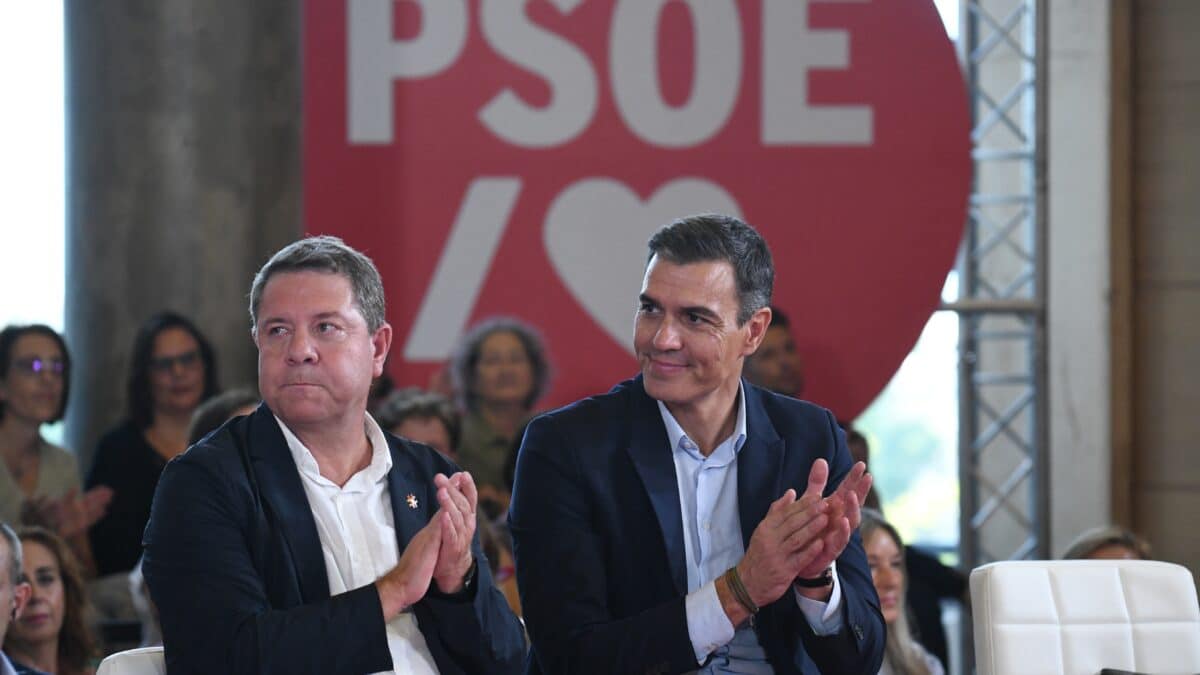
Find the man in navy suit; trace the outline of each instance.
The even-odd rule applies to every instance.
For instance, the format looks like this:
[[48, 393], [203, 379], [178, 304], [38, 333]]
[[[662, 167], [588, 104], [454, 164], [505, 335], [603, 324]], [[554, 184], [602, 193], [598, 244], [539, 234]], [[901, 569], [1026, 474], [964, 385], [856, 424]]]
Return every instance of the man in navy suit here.
[[826, 410], [755, 387], [741, 379], [744, 358], [757, 349], [770, 322], [773, 269], [769, 250], [758, 233], [735, 217], [704, 215], [676, 220], [653, 235], [635, 323], [634, 345], [642, 374], [607, 393], [539, 417], [529, 424], [519, 456], [510, 517], [522, 603], [532, 644], [528, 673], [673, 673], [690, 671], [752, 673], [876, 673], [883, 657], [885, 629], [857, 530], [860, 507], [872, 481], [861, 463], [853, 465], [834, 417]]
[[227, 423], [167, 465], [160, 479], [145, 536], [144, 573], [161, 620], [169, 673], [501, 673], [518, 671], [525, 654], [522, 628], [492, 581], [475, 532], [477, 495], [472, 479], [430, 448], [385, 434], [365, 410], [372, 379], [381, 374], [391, 341], [380, 277], [371, 260], [331, 236], [300, 240], [276, 253], [256, 276], [251, 291], [252, 334], [259, 353], [259, 386], [264, 402], [254, 414]]

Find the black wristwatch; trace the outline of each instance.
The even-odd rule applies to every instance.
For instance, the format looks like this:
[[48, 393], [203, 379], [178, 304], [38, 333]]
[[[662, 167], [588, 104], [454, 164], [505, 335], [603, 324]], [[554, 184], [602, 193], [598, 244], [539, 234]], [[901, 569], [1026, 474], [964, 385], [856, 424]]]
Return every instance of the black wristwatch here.
[[817, 578], [806, 578], [796, 577], [793, 581], [794, 585], [803, 588], [821, 588], [832, 585], [834, 580], [832, 567], [827, 567]]

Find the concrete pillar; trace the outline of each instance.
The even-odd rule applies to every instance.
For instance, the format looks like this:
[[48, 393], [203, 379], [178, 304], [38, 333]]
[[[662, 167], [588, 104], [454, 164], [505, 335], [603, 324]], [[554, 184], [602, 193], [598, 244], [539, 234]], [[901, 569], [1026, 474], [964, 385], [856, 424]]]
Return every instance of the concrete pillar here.
[[65, 5], [67, 68], [67, 257], [65, 329], [77, 365], [64, 442], [79, 454], [86, 471], [97, 436], [125, 415], [124, 385], [133, 337], [143, 319], [162, 308], [177, 311], [196, 321], [217, 349], [223, 387], [255, 383], [254, 349], [248, 335], [246, 299], [252, 275], [270, 253], [299, 234], [301, 225], [300, 3], [282, 1], [213, 3], [198, 0], [114, 1], [68, 0]]

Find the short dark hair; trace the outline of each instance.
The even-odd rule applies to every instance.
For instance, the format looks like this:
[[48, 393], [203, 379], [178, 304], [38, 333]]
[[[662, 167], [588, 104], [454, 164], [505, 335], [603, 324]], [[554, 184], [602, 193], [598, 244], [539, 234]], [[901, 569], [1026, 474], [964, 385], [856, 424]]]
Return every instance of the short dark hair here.
[[699, 214], [678, 219], [660, 228], [648, 241], [647, 265], [656, 256], [678, 265], [710, 261], [728, 262], [734, 270], [739, 306], [737, 321], [741, 326], [758, 310], [770, 305], [773, 290], [774, 272], [771, 254], [765, 241], [753, 227], [735, 217], [717, 214]]
[[252, 282], [249, 310], [252, 322], [252, 330], [256, 330], [259, 307], [266, 284], [274, 274], [286, 272], [315, 271], [341, 275], [350, 282], [355, 303], [373, 334], [385, 323], [386, 304], [382, 280], [377, 268], [369, 257], [347, 245], [338, 237], [323, 235], [304, 238], [292, 243], [275, 253], [259, 271]]
[[248, 405], [257, 404], [260, 400], [260, 396], [253, 388], [235, 388], [214, 396], [203, 403], [193, 412], [188, 431], [188, 444], [193, 445], [218, 428], [231, 417], [234, 411]]
[[773, 327], [778, 326], [784, 328], [790, 328], [790, 321], [787, 315], [777, 306], [771, 304], [772, 317], [768, 327]]
[[[4, 328], [0, 333], [0, 379], [7, 377], [12, 365], [12, 354], [18, 340], [23, 336], [33, 334], [46, 336], [56, 342], [63, 356], [64, 369], [62, 374], [63, 386], [61, 398], [58, 408], [54, 417], [46, 422], [56, 422], [64, 416], [69, 394], [71, 367], [70, 355], [63, 337], [55, 330], [45, 324], [30, 324], [28, 325], [11, 325]], [[0, 400], [0, 421], [4, 416], [4, 403]]]
[[165, 330], [173, 328], [181, 329], [188, 333], [197, 343], [204, 370], [204, 389], [201, 400], [207, 400], [219, 391], [215, 353], [209, 342], [193, 323], [181, 315], [168, 311], [153, 314], [139, 329], [134, 341], [129, 378], [127, 382], [128, 411], [129, 417], [139, 429], [148, 428], [154, 421], [154, 409], [152, 389], [150, 381], [155, 339]]
[[494, 334], [507, 332], [516, 336], [521, 343], [530, 361], [533, 373], [533, 388], [522, 404], [529, 410], [545, 392], [550, 376], [550, 367], [541, 337], [533, 327], [519, 320], [509, 317], [495, 317], [477, 324], [461, 339], [451, 358], [451, 373], [460, 406], [466, 411], [475, 411], [478, 402], [475, 394], [472, 390], [475, 371], [479, 361], [481, 348], [485, 340]]
[[407, 419], [436, 419], [441, 422], [447, 431], [452, 451], [457, 451], [461, 438], [461, 425], [459, 416], [451, 401], [441, 394], [425, 391], [415, 387], [394, 391], [378, 407], [375, 413], [376, 419], [380, 426], [389, 431], [399, 426]]

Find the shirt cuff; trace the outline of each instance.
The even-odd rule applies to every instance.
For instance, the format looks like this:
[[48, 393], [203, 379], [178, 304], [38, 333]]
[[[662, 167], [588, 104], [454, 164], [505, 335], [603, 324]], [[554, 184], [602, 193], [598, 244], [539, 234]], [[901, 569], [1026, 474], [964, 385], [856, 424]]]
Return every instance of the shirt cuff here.
[[715, 586], [715, 581], [710, 581], [685, 597], [685, 608], [689, 637], [691, 641], [698, 664], [703, 664], [708, 655], [734, 638], [735, 630], [721, 605]]
[[793, 586], [793, 590], [798, 606], [816, 635], [826, 636], [838, 633], [843, 628], [843, 618], [840, 610], [842, 597], [835, 561], [831, 566], [833, 571], [833, 586], [829, 602], [818, 601], [804, 596]]

